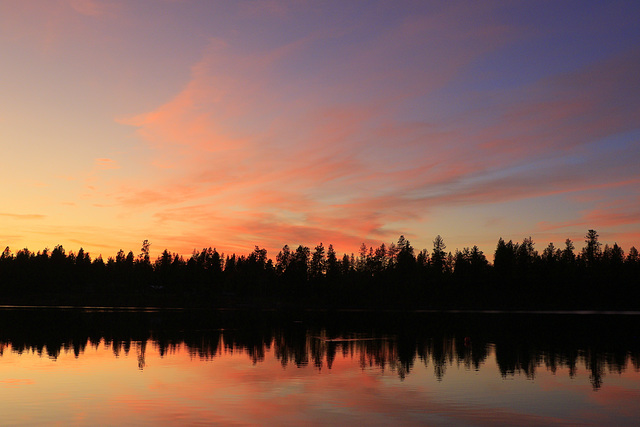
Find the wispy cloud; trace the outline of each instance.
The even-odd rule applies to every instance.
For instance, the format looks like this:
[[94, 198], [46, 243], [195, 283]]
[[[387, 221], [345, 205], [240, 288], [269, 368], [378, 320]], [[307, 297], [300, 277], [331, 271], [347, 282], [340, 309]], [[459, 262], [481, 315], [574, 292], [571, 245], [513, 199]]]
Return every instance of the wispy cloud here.
[[46, 218], [46, 215], [38, 214], [25, 214], [5, 213], [0, 213], [0, 216], [3, 217], [12, 219], [23, 220], [38, 220]]
[[500, 157], [507, 155], [507, 159], [528, 156], [536, 156], [560, 153], [594, 142], [606, 137], [637, 129], [637, 118], [640, 114], [640, 50], [631, 50], [582, 68], [541, 80], [515, 94], [508, 94], [500, 108], [501, 114], [493, 117], [493, 122], [478, 135], [480, 147]]
[[119, 1], [96, 0], [62, 0], [54, 1], [0, 2], [0, 20], [4, 31], [0, 32], [0, 37], [4, 36], [16, 40], [28, 40], [36, 45], [42, 52], [49, 53], [58, 50], [65, 41], [86, 38], [89, 34], [96, 35], [86, 20], [93, 22], [102, 19], [112, 19], [117, 17], [122, 9]]
[[[142, 185], [121, 183], [114, 196], [125, 206], [155, 209], [154, 221], [160, 224], [187, 220], [171, 212], [214, 218], [206, 225], [196, 220], [192, 224], [214, 239], [255, 241], [267, 244], [298, 239], [308, 243], [327, 235], [344, 242], [369, 239], [390, 240], [404, 221], [425, 221], [434, 209], [508, 202], [616, 187], [637, 176], [630, 161], [618, 165], [621, 153], [627, 152], [627, 160], [638, 157], [636, 150], [618, 146], [607, 148], [607, 139], [636, 129], [640, 111], [639, 56], [633, 49], [516, 85], [507, 91], [496, 89], [462, 91], [458, 88], [475, 84], [471, 75], [478, 60], [533, 35], [493, 17], [490, 6], [475, 6], [467, 11], [443, 9], [404, 18], [355, 44], [342, 33], [316, 32], [277, 45], [247, 52], [231, 41], [214, 38], [198, 63], [192, 66], [190, 82], [172, 100], [147, 113], [120, 119], [120, 123], [135, 126], [137, 135], [148, 144], [151, 173]], [[595, 216], [585, 219], [615, 225]]]
[[117, 11], [118, 7], [117, 3], [115, 1], [99, 0], [67, 0], [67, 2], [72, 9], [82, 15], [90, 16], [113, 15]]
[[[552, 230], [579, 226], [589, 228], [599, 227], [614, 228], [620, 226], [633, 226], [638, 224], [638, 218], [640, 218], [640, 197], [635, 196], [630, 198], [609, 200], [598, 202], [595, 207], [583, 211], [579, 217], [570, 221], [560, 222], [544, 222], [539, 224], [539, 228], [543, 230]], [[614, 187], [626, 185], [629, 185], [636, 194], [640, 191], [640, 178], [636, 179], [637, 180], [620, 183]]]
[[112, 159], [108, 158], [97, 158], [99, 159], [95, 159], [94, 165], [99, 169], [101, 170], [120, 169], [120, 167], [116, 161]]

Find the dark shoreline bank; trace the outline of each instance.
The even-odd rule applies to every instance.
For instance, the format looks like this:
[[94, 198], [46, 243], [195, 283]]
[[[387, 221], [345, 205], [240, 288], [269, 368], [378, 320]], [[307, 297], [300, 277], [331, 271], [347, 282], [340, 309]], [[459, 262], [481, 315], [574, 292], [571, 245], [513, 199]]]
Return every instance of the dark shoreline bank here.
[[302, 245], [292, 251], [286, 244], [273, 261], [267, 257], [267, 251], [258, 247], [248, 256], [224, 255], [211, 248], [195, 251], [188, 260], [166, 250], [152, 263], [149, 254], [149, 241], [144, 241], [139, 257], [122, 252], [104, 262], [101, 257], [93, 259], [81, 249], [77, 254], [67, 253], [61, 246], [35, 253], [22, 249], [14, 255], [7, 247], [0, 257], [0, 305], [95, 306], [277, 309], [462, 310], [539, 310], [640, 311], [640, 256], [633, 246], [627, 255], [618, 245], [601, 247], [595, 230], [588, 230], [583, 250], [576, 254], [572, 240], [566, 239], [564, 250], [550, 244], [540, 255], [529, 237], [521, 243], [498, 241], [492, 265], [476, 246], [447, 254], [441, 237], [437, 235], [432, 253], [422, 250], [417, 255], [408, 240], [401, 235], [397, 243], [375, 249], [362, 246], [358, 257], [344, 255], [340, 260], [330, 244], [327, 251], [321, 243], [312, 251]]

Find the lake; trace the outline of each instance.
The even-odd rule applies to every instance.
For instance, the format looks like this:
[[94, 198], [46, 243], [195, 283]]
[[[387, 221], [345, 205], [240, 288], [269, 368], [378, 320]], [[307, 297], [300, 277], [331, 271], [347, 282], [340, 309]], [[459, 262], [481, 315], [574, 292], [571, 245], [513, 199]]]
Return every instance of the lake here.
[[251, 425], [387, 425], [565, 425], [637, 425], [640, 418], [640, 314], [583, 313], [490, 313], [382, 312], [146, 310], [0, 307], [0, 405], [3, 424], [125, 425], [192, 425], [196, 424]]

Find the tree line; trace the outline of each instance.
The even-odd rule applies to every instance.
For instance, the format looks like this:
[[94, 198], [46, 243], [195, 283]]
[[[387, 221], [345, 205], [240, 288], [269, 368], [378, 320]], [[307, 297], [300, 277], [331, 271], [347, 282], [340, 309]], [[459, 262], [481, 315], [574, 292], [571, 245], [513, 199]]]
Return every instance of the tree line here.
[[123, 305], [144, 306], [157, 305], [222, 307], [263, 306], [276, 307], [293, 305], [332, 308], [515, 309], [639, 309], [640, 283], [640, 257], [636, 248], [632, 246], [626, 254], [617, 244], [603, 246], [596, 231], [588, 230], [582, 250], [577, 250], [573, 242], [567, 238], [563, 248], [556, 248], [552, 242], [539, 253], [530, 236], [519, 242], [498, 240], [492, 264], [477, 246], [448, 252], [441, 236], [436, 236], [431, 250], [416, 250], [404, 236], [389, 245], [383, 244], [375, 248], [362, 244], [357, 254], [338, 255], [331, 244], [327, 248], [321, 243], [312, 249], [300, 244], [295, 250], [286, 245], [279, 251], [274, 260], [267, 256], [267, 250], [258, 246], [248, 255], [226, 255], [211, 247], [193, 251], [188, 259], [165, 249], [153, 262], [150, 256], [150, 241], [144, 240], [139, 254], [121, 251], [105, 260], [100, 256], [93, 258], [81, 248], [77, 253], [67, 251], [60, 245], [33, 253], [26, 248], [14, 253], [7, 247], [0, 256], [0, 303]]

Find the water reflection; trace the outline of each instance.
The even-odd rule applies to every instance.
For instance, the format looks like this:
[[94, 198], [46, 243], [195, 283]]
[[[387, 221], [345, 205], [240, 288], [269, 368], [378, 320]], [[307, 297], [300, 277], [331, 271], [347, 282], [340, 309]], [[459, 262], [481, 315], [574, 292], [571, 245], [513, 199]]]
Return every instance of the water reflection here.
[[262, 312], [146, 311], [44, 310], [0, 309], [0, 356], [9, 348], [17, 354], [31, 353], [56, 359], [64, 352], [79, 358], [89, 349], [105, 345], [116, 356], [136, 354], [139, 370], [145, 370], [147, 346], [152, 346], [162, 358], [185, 350], [193, 359], [214, 360], [222, 355], [245, 353], [253, 364], [263, 363], [267, 354], [272, 354], [282, 366], [311, 367], [319, 371], [331, 370], [337, 356], [357, 360], [361, 369], [375, 369], [392, 372], [401, 380], [407, 378], [418, 364], [431, 369], [437, 381], [446, 381], [448, 368], [480, 371], [491, 360], [504, 380], [521, 374], [533, 380], [541, 369], [554, 374], [561, 369], [573, 379], [581, 368], [587, 370], [593, 390], [601, 389], [608, 375], [640, 370], [639, 316], [583, 315], [385, 313], [294, 313]]

